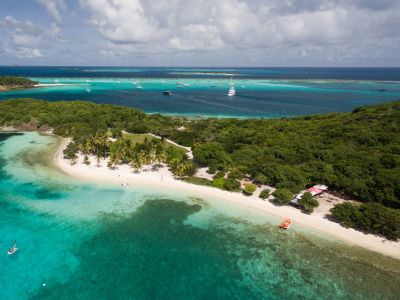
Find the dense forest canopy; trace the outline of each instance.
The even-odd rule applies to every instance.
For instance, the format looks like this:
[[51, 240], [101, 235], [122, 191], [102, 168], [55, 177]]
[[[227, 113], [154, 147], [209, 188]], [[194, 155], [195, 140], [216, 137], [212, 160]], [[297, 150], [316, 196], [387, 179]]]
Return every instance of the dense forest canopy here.
[[30, 88], [37, 84], [38, 82], [25, 78], [21, 77], [5, 76], [0, 76], [0, 86], [8, 87], [13, 88]]
[[[36, 128], [47, 125], [55, 129], [55, 133], [63, 136], [73, 135], [76, 140], [83, 139], [95, 133], [112, 129], [124, 130], [134, 133], [142, 133], [151, 132], [171, 139], [186, 146], [192, 146], [195, 159], [199, 165], [207, 165], [213, 170], [233, 171], [250, 175], [254, 181], [290, 190], [295, 193], [315, 183], [327, 184], [330, 188], [365, 202], [376, 202], [388, 207], [400, 209], [400, 101], [355, 109], [350, 113], [337, 113], [285, 119], [251, 119], [247, 120], [227, 119], [205, 119], [193, 120], [155, 115], [147, 115], [140, 110], [124, 107], [86, 102], [52, 102], [28, 99], [19, 99], [0, 102], [0, 125], [18, 125], [29, 123]], [[183, 125], [184, 130], [176, 130]]]

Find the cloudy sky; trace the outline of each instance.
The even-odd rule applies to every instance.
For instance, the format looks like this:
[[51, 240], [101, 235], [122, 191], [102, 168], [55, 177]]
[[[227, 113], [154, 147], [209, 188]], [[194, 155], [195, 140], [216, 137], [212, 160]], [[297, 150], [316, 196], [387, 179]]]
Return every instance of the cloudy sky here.
[[190, 66], [400, 66], [400, 0], [112, 0], [0, 0], [0, 65], [53, 65]]

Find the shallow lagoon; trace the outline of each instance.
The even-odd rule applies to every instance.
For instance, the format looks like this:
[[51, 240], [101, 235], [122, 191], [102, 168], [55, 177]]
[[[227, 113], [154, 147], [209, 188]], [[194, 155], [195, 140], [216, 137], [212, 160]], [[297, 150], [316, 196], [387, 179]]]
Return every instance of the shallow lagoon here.
[[[326, 68], [238, 68], [234, 69], [214, 68], [118, 68], [106, 67], [102, 68], [88, 67], [0, 67], [0, 74], [26, 76], [45, 84], [62, 84], [59, 86], [43, 87], [25, 90], [17, 90], [0, 93], [0, 99], [17, 98], [23, 97], [44, 99], [52, 101], [59, 100], [85, 100], [101, 103], [117, 104], [142, 109], [146, 112], [188, 116], [249, 117], [263, 118], [296, 116], [310, 114], [350, 111], [355, 107], [396, 100], [400, 98], [400, 69]], [[230, 78], [229, 74], [234, 74], [236, 97], [227, 97]], [[172, 96], [162, 96], [164, 90], [172, 90]], [[135, 88], [138, 81], [143, 89]]]
[[[56, 138], [29, 133], [22, 135], [0, 135], [1, 176], [0, 181], [0, 267], [0, 298], [5, 299], [108, 299], [289, 299], [294, 298], [315, 299], [395, 299], [400, 293], [400, 261], [320, 237], [300, 228], [287, 232], [277, 231], [273, 217], [214, 199], [200, 199], [174, 191], [151, 191], [138, 187], [127, 188], [87, 184], [76, 181], [54, 169], [48, 154], [54, 150]], [[15, 238], [21, 250], [11, 257], [5, 253]]]

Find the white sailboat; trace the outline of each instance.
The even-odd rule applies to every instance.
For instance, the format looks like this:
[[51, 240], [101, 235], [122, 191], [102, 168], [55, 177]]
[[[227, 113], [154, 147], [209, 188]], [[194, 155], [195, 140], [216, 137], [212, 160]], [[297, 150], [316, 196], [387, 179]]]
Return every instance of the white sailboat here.
[[228, 96], [235, 96], [236, 92], [234, 86], [234, 84], [232, 78], [233, 77], [231, 74], [231, 77], [230, 88], [228, 92]]
[[90, 84], [90, 80], [86, 80], [86, 92], [90, 93], [91, 91], [90, 86], [89, 82]]
[[9, 249], [7, 253], [9, 254], [7, 255], [11, 255], [18, 251], [17, 245], [15, 240], [14, 243], [13, 247]]
[[141, 89], [144, 87], [141, 86], [139, 81], [138, 80], [136, 87], [137, 89]]

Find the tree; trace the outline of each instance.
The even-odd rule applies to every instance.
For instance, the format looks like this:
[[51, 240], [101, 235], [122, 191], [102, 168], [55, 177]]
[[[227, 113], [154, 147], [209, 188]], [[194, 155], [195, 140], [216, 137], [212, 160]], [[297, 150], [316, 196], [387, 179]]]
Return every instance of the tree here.
[[293, 194], [289, 191], [291, 190], [286, 189], [282, 188], [284, 189], [277, 189], [273, 194], [274, 198], [274, 202], [278, 204], [279, 205], [283, 205], [288, 204], [293, 198]]
[[185, 154], [181, 159], [176, 159], [171, 162], [172, 169], [174, 174], [179, 177], [181, 177], [185, 175], [193, 166], [193, 162], [190, 160], [188, 158]]
[[167, 158], [166, 149], [165, 143], [161, 142], [159, 142], [155, 144], [154, 152], [155, 156], [155, 160], [156, 159], [158, 163], [162, 163], [166, 162]]
[[314, 209], [314, 208], [319, 206], [319, 202], [313, 198], [312, 194], [309, 192], [305, 192], [307, 193], [304, 193], [299, 201], [299, 203], [303, 208], [304, 212], [308, 213], [312, 213]]
[[206, 144], [202, 144], [194, 147], [193, 152], [194, 157], [199, 161], [201, 165], [209, 165], [211, 162], [219, 166], [226, 166], [230, 165], [231, 161], [230, 156], [226, 152], [222, 145], [218, 143], [210, 143]]
[[67, 146], [65, 150], [63, 151], [64, 157], [65, 158], [71, 160], [71, 163], [74, 164], [75, 164], [78, 157], [77, 154], [79, 152], [79, 148], [77, 144], [74, 142], [70, 142]]
[[226, 179], [225, 178], [224, 188], [225, 190], [230, 191], [240, 191], [240, 182], [234, 179], [230, 178]]
[[245, 186], [244, 191], [243, 189], [243, 194], [244, 194], [248, 196], [252, 195], [256, 190], [256, 186], [255, 185], [251, 183], [247, 183]]
[[263, 175], [265, 174], [258, 173], [254, 178], [254, 181], [260, 184], [266, 184], [268, 183], [268, 179], [267, 176]]
[[213, 178], [215, 179], [216, 178], [224, 178], [225, 176], [225, 172], [221, 171], [218, 171], [214, 176]]
[[138, 151], [134, 151], [132, 156], [131, 159], [130, 165], [134, 168], [136, 172], [139, 172], [140, 170], [144, 164], [144, 156], [142, 152]]
[[228, 178], [239, 180], [240, 180], [244, 177], [243, 173], [236, 169], [234, 169], [230, 171], [228, 175]]
[[268, 198], [270, 194], [270, 190], [268, 189], [263, 189], [260, 193], [259, 198], [263, 199], [263, 200]]
[[383, 236], [391, 240], [397, 241], [400, 237], [400, 213], [398, 210], [389, 208], [377, 203], [369, 203], [360, 205], [348, 203], [344, 203], [336, 205], [331, 209], [332, 217], [346, 227], [351, 227], [356, 229]]

